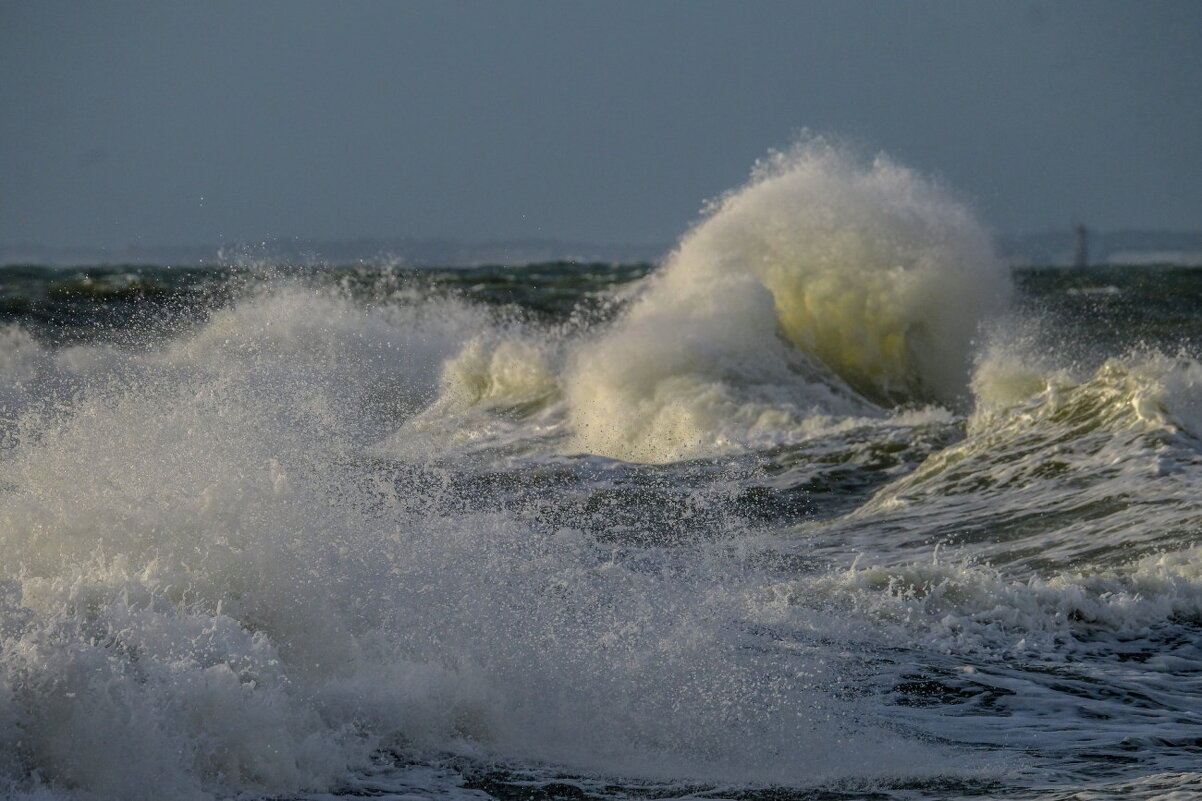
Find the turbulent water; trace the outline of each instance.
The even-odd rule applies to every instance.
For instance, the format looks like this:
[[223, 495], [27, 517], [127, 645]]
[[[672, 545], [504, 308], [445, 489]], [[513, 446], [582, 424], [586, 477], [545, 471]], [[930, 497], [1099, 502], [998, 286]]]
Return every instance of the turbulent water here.
[[994, 257], [988, 234], [946, 189], [884, 158], [868, 164], [815, 144], [764, 161], [746, 186], [716, 201], [662, 265], [555, 264], [457, 269], [369, 265], [295, 269], [243, 259], [222, 268], [0, 268], [0, 796], [25, 799], [390, 798], [1090, 799], [1198, 797], [1202, 785], [1202, 270], [1161, 268], [1009, 269]]

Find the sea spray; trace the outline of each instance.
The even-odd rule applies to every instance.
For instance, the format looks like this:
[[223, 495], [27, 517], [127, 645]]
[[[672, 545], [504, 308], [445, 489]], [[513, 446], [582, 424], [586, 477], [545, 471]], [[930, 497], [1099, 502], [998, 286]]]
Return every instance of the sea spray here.
[[[582, 771], [713, 781], [817, 783], [867, 775], [861, 767], [872, 753], [875, 775], [926, 774], [941, 761], [930, 749], [864, 724], [861, 705], [830, 695], [833, 660], [785, 647], [742, 625], [748, 599], [764, 582], [759, 568], [727, 553], [721, 542], [742, 530], [737, 517], [722, 514], [723, 495], [692, 501], [701, 519], [728, 521], [698, 541], [618, 546], [585, 530], [608, 531], [606, 507], [585, 507], [577, 524], [546, 530], [539, 481], [517, 483], [498, 505], [474, 489], [472, 464], [445, 464], [450, 437], [398, 461], [368, 447], [408, 420], [411, 401], [389, 388], [407, 380], [410, 394], [435, 391], [431, 365], [465, 359], [479, 333], [504, 343], [505, 331], [471, 309], [357, 308], [337, 291], [312, 291], [287, 282], [255, 291], [157, 348], [123, 354], [127, 367], [114, 373], [86, 355], [108, 350], [87, 344], [16, 364], [9, 379], [30, 369], [70, 372], [76, 387], [48, 409], [33, 405], [18, 415], [0, 472], [0, 548], [4, 554], [0, 635], [0, 718], [19, 732], [17, 752], [2, 764], [16, 793], [61, 792], [101, 798], [193, 798], [293, 794], [335, 787], [386, 754], [430, 760], [451, 754], [558, 763]], [[536, 351], [501, 345], [486, 360], [492, 371], [477, 400], [543, 374]], [[791, 625], [807, 625], [807, 610], [794, 610]]]
[[[549, 265], [408, 271], [385, 265], [202, 277], [218, 291], [176, 293], [170, 268], [140, 271], [164, 293], [70, 293], [46, 302], [54, 271], [15, 270], [22, 301], [0, 309], [13, 322], [0, 330], [0, 796], [25, 799], [328, 798], [330, 793], [469, 798], [570, 792], [584, 797], [862, 795], [887, 798], [1148, 799], [1198, 788], [1200, 529], [1199, 361], [1201, 271], [1018, 271], [1021, 313], [990, 320], [1006, 294], [986, 260], [960, 275], [936, 256], [975, 240], [980, 229], [927, 180], [882, 161], [869, 165], [819, 147], [776, 159], [748, 187], [722, 200], [664, 268]], [[811, 288], [856, 283], [835, 313], [800, 322], [784, 297]], [[854, 230], [897, 232], [898, 254], [922, 252], [920, 231], [937, 234], [913, 264], [890, 251], [867, 272]], [[828, 275], [806, 261], [773, 258], [819, 242], [860, 256]], [[792, 244], [776, 206], [832, 218], [827, 227]], [[930, 270], [945, 277], [922, 292], [901, 291]], [[884, 344], [851, 348], [853, 330], [868, 330]], [[989, 320], [984, 348], [970, 344], [976, 319]], [[998, 303], [972, 308], [988, 286], [999, 287]], [[889, 338], [914, 313], [904, 348]], [[930, 369], [944, 342], [952, 370]]]
[[581, 348], [567, 384], [577, 448], [642, 461], [667, 461], [753, 445], [786, 429], [820, 428], [823, 417], [881, 414], [879, 407], [903, 403], [965, 404], [974, 337], [986, 316], [1005, 312], [1010, 291], [1007, 273], [993, 253], [987, 234], [965, 208], [934, 182], [881, 156], [867, 166], [839, 147], [815, 140], [760, 162], [746, 186], [712, 203], [703, 221], [685, 237], [630, 310], [607, 334]]

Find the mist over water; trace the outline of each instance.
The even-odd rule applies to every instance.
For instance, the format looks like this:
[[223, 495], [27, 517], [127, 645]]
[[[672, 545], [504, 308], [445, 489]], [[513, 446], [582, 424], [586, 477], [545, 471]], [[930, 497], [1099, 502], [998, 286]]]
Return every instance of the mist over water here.
[[1202, 571], [1198, 494], [1202, 461], [1202, 308], [1186, 307], [1167, 325], [1163, 303], [1202, 287], [1199, 271], [1011, 272], [993, 255], [986, 232], [945, 188], [883, 156], [868, 162], [819, 141], [765, 159], [745, 186], [717, 200], [662, 266], [567, 265], [406, 271], [386, 266], [279, 270], [244, 265], [217, 272], [0, 270], [0, 691], [0, 791], [15, 798], [163, 798], [553, 795], [566, 786], [582, 797], [678, 796], [943, 798], [965, 796], [1142, 798], [1197, 791]]

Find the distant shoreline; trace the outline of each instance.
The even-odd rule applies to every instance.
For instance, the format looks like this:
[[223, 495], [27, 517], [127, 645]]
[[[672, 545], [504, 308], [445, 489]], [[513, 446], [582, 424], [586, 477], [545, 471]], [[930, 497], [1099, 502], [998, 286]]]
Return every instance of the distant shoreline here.
[[476, 266], [490, 264], [523, 264], [559, 261], [601, 262], [659, 262], [671, 249], [665, 244], [615, 245], [567, 242], [556, 240], [499, 240], [474, 243], [443, 239], [364, 239], [351, 241], [280, 240], [219, 246], [132, 246], [125, 248], [54, 247], [39, 245], [0, 245], [0, 265], [75, 266], [85, 264], [99, 264], [141, 266], [212, 266], [260, 262], [305, 265], [332, 264]]
[[[189, 267], [263, 263], [311, 266], [326, 264], [466, 267], [489, 265], [518, 265], [564, 261], [588, 263], [660, 263], [674, 247], [665, 243], [620, 245], [571, 242], [552, 239], [528, 239], [467, 242], [436, 238], [400, 238], [323, 241], [294, 239], [224, 245], [149, 246], [134, 245], [124, 248], [56, 247], [36, 244], [0, 245], [0, 266], [33, 265], [64, 267], [87, 265], [161, 266]], [[1090, 265], [1202, 265], [1202, 231], [1122, 230], [1089, 233]], [[1001, 235], [995, 240], [1000, 257], [1014, 267], [1069, 266], [1073, 263], [1075, 242], [1072, 229], [1058, 231]]]

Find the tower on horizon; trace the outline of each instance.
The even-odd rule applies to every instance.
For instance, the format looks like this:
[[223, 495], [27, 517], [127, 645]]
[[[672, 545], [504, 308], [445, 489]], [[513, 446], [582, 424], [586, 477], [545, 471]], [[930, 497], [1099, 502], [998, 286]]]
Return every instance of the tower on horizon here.
[[1073, 267], [1087, 267], [1089, 263], [1088, 252], [1088, 228], [1083, 224], [1078, 224], [1075, 229], [1075, 247], [1073, 263]]

